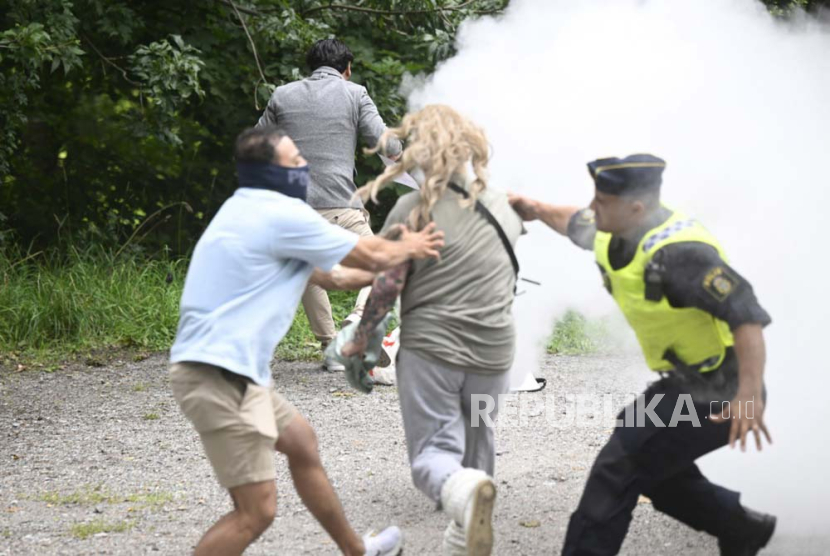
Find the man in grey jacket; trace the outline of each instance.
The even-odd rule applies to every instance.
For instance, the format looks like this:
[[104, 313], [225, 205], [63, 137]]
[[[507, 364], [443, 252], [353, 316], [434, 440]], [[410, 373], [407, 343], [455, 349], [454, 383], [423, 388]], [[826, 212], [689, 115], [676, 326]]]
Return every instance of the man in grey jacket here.
[[[277, 87], [257, 125], [276, 124], [292, 138], [309, 163], [310, 173], [307, 202], [330, 222], [362, 236], [372, 235], [367, 212], [359, 198], [354, 198], [355, 152], [359, 134], [371, 148], [377, 144], [386, 127], [365, 87], [350, 82], [353, 55], [344, 43], [336, 39], [324, 39], [315, 43], [307, 54], [307, 64], [313, 72], [309, 78]], [[302, 300], [312, 331], [324, 347], [335, 337], [336, 331], [326, 290], [310, 284], [304, 294]], [[358, 297], [354, 310], [347, 320], [359, 320], [370, 289], [365, 287]], [[396, 159], [400, 154], [402, 146], [398, 140], [390, 139], [385, 146], [386, 155]], [[328, 370], [344, 370], [340, 363], [327, 359], [325, 365]]]

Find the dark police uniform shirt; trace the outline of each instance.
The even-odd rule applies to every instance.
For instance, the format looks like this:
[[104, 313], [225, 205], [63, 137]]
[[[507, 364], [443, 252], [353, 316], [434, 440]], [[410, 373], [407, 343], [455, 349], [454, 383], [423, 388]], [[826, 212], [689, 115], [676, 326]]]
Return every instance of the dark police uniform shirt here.
[[[663, 268], [663, 293], [673, 307], [693, 307], [702, 310], [727, 323], [733, 331], [742, 324], [753, 323], [765, 326], [771, 322], [770, 315], [759, 305], [750, 283], [725, 262], [712, 246], [699, 242], [682, 242], [667, 245], [658, 250]], [[666, 221], [673, 213], [662, 206], [629, 241], [617, 236], [612, 237], [609, 249], [609, 261], [613, 269], [623, 268], [632, 261], [639, 243], [647, 232]], [[592, 250], [597, 229], [591, 208], [579, 211], [570, 219], [567, 232], [572, 242], [583, 249]], [[715, 275], [723, 277], [718, 281], [719, 288], [715, 290], [709, 277]], [[724, 279], [731, 285], [724, 294]]]

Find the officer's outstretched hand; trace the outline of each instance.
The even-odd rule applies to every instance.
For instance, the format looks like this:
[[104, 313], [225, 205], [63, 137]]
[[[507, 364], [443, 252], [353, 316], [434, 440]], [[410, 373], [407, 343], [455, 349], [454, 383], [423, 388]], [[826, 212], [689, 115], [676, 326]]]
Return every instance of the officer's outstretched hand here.
[[538, 201], [510, 192], [508, 192], [508, 202], [521, 219], [525, 221], [532, 221], [539, 218], [539, 205]]
[[767, 442], [771, 444], [772, 440], [763, 419], [765, 407], [761, 388], [743, 388], [739, 386], [737, 395], [729, 404], [725, 404], [720, 414], [714, 414], [709, 417], [714, 421], [722, 423], [731, 421], [729, 440], [730, 447], [734, 448], [739, 439], [741, 451], [746, 451], [746, 441], [750, 431], [754, 433], [757, 449], [762, 450], [761, 432], [766, 438]]

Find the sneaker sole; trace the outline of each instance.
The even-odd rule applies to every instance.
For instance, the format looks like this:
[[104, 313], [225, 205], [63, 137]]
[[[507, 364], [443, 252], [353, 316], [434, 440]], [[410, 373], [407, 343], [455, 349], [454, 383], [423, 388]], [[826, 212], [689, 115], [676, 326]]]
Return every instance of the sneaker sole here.
[[398, 556], [403, 554], [403, 538], [401, 538], [393, 549], [383, 554], [383, 556]]
[[491, 556], [493, 545], [492, 513], [496, 496], [495, 485], [488, 479], [477, 486], [474, 495], [474, 505], [470, 523], [467, 532], [467, 546], [469, 556]]

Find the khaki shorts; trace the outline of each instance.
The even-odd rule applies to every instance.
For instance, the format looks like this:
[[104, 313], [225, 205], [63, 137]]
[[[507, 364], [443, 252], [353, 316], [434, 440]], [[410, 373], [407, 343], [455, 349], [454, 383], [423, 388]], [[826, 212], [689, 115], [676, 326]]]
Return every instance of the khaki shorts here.
[[297, 414], [297, 410], [272, 387], [263, 387], [229, 371], [204, 363], [184, 362], [170, 365], [170, 379], [174, 396], [184, 414], [193, 424], [200, 436], [206, 453], [221, 485], [227, 488], [275, 479], [274, 454], [276, 440]]

